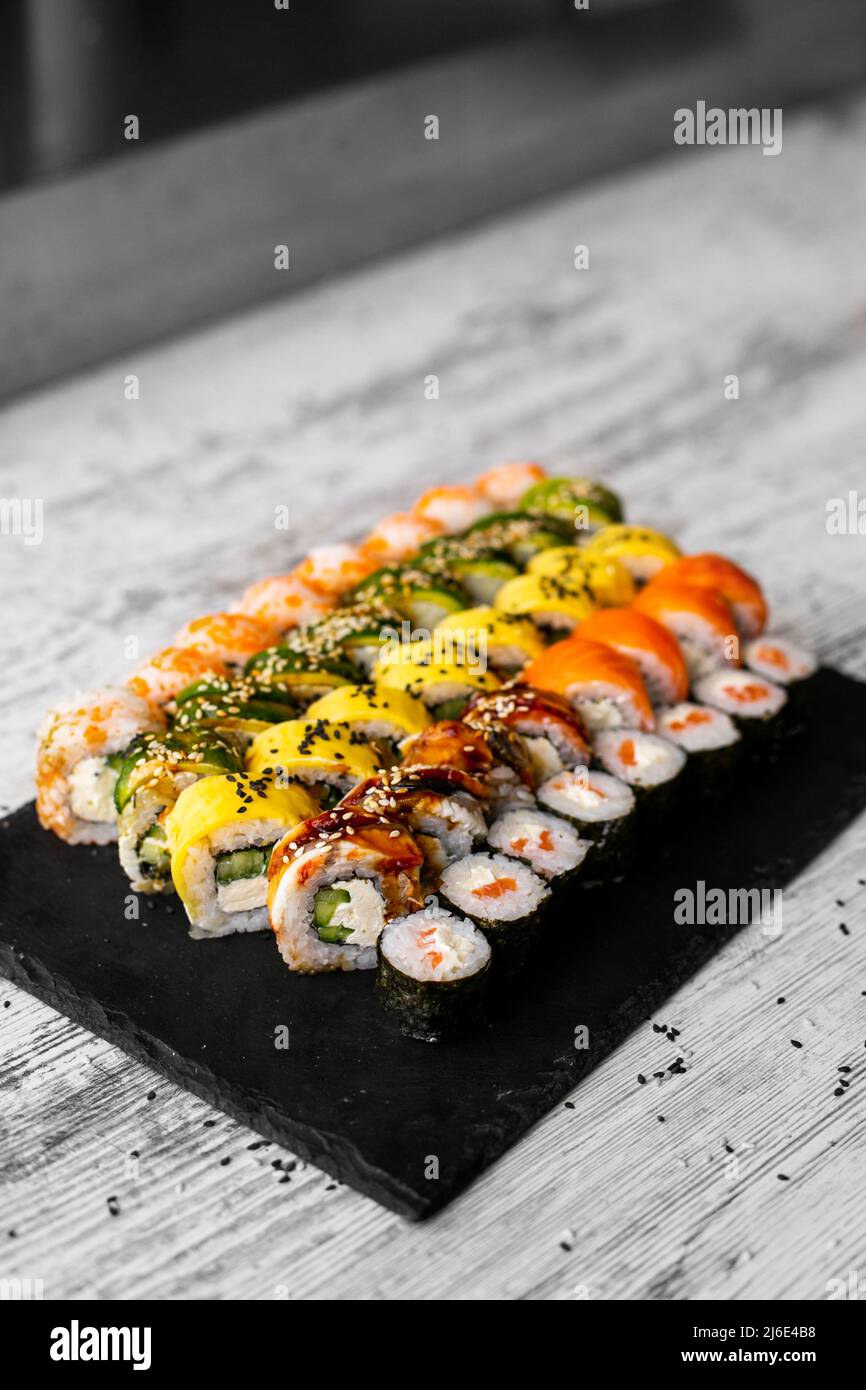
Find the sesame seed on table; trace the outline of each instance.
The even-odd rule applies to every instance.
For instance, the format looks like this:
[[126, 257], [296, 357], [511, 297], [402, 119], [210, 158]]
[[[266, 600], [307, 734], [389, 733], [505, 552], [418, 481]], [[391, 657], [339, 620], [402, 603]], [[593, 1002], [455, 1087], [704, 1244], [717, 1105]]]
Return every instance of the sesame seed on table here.
[[[1, 732], [5, 809], [30, 799], [35, 727], [56, 697], [132, 672], [124, 644], [133, 635], [144, 658], [193, 617], [228, 607], [259, 577], [286, 572], [313, 544], [349, 539], [415, 500], [421, 478], [454, 483], [506, 457], [538, 458], [556, 470], [595, 473], [620, 490], [634, 519], [670, 532], [689, 550], [724, 549], [765, 581], [777, 627], [844, 671], [865, 678], [864, 536], [827, 534], [826, 502], [862, 487], [866, 432], [866, 258], [865, 99], [786, 117], [784, 157], [762, 161], [754, 149], [678, 154], [513, 214], [37, 394], [0, 414], [4, 492], [45, 498], [45, 542], [33, 548], [2, 538], [5, 657]], [[246, 1130], [9, 984], [0, 980], [4, 1117], [0, 1275], [42, 1277], [46, 1298], [271, 1298], [288, 1280], [293, 1298], [571, 1298], [579, 1285], [593, 1298], [825, 1298], [828, 1281], [866, 1266], [866, 893], [862, 818], [786, 889], [782, 938], [745, 929], [469, 1190], [431, 1221], [414, 1227]], [[587, 227], [593, 268], [575, 272], [572, 246]], [[141, 399], [123, 399], [127, 371], [140, 375]], [[292, 529], [274, 529], [274, 508], [288, 504]], [[436, 370], [441, 398], [425, 400], [424, 377]], [[739, 374], [740, 399], [724, 398], [727, 374]]]

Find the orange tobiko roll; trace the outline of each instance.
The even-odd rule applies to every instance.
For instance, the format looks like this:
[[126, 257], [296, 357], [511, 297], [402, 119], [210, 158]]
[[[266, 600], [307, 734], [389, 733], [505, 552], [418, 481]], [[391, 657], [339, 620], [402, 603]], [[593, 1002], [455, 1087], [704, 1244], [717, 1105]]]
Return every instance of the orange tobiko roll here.
[[182, 690], [196, 680], [212, 677], [227, 677], [231, 674], [227, 665], [213, 653], [197, 647], [181, 647], [176, 646], [163, 649], [144, 662], [126, 682], [127, 688], [151, 703], [161, 707], [170, 701]]
[[240, 666], [251, 656], [276, 642], [280, 634], [274, 625], [243, 613], [220, 612], [203, 616], [188, 623], [178, 634], [175, 640], [177, 646], [195, 647], [231, 665]]
[[415, 515], [439, 524], [445, 532], [451, 534], [465, 530], [476, 521], [489, 514], [492, 509], [490, 503], [471, 487], [463, 485], [433, 487], [422, 494], [413, 509]]
[[600, 642], [615, 649], [633, 660], [640, 670], [653, 704], [672, 704], [685, 698], [689, 688], [688, 670], [678, 641], [668, 630], [653, 618], [633, 608], [610, 608], [597, 611], [581, 624], [577, 634], [582, 638]]
[[431, 518], [413, 513], [395, 513], [379, 522], [363, 543], [361, 549], [378, 567], [401, 561], [418, 550], [423, 544], [444, 532], [443, 524]]
[[608, 728], [636, 728], [653, 731], [655, 724], [651, 703], [639, 668], [631, 659], [612, 647], [577, 636], [571, 636], [550, 647], [525, 668], [522, 678], [529, 684], [565, 697], [580, 714], [590, 732]]
[[359, 546], [345, 543], [316, 547], [294, 570], [295, 576], [312, 591], [325, 597], [335, 599], [354, 587], [376, 567], [376, 561]]
[[768, 607], [761, 588], [755, 579], [732, 561], [721, 555], [712, 553], [681, 556], [662, 569], [656, 578], [661, 582], [675, 581], [717, 591], [731, 606], [741, 635], [745, 638], [752, 638], [765, 629], [768, 616]]
[[475, 481], [474, 489], [497, 510], [509, 511], [517, 508], [524, 495], [533, 485], [547, 478], [547, 470], [539, 464], [531, 461], [507, 461], [484, 472]]
[[295, 573], [267, 577], [247, 588], [237, 608], [238, 612], [252, 617], [282, 633], [290, 629], [311, 624], [326, 616], [334, 607], [333, 601], [303, 582]]

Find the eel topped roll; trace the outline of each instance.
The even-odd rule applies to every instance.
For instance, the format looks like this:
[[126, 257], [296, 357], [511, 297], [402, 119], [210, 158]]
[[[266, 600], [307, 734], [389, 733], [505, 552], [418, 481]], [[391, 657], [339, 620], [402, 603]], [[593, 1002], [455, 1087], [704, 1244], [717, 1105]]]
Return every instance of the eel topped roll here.
[[360, 807], [342, 807], [312, 818], [286, 835], [274, 849], [269, 872], [268, 909], [281, 957], [292, 971], [307, 973], [375, 968], [378, 940], [387, 921], [414, 913], [423, 906], [420, 878], [424, 855], [406, 826]]
[[490, 947], [483, 933], [470, 921], [430, 903], [421, 910], [386, 924], [379, 939], [377, 988], [384, 1005], [406, 1036], [429, 1042], [439, 1042], [464, 1031], [483, 1017], [484, 1002], [489, 980]]
[[381, 750], [346, 723], [331, 723], [325, 720], [293, 719], [274, 725], [254, 738], [247, 752], [247, 771], [251, 777], [273, 777], [283, 785], [295, 783], [303, 786], [314, 795], [319, 810], [329, 809], [360, 781], [376, 776], [381, 770]]
[[127, 749], [116, 783], [114, 797], [118, 815], [118, 842], [120, 862], [135, 890], [149, 893], [172, 891], [171, 867], [164, 821], [181, 792], [202, 777], [244, 771], [239, 743], [204, 729], [173, 731], [164, 735], [146, 734], [138, 736]]
[[467, 854], [486, 837], [487, 827], [482, 808], [486, 800], [486, 788], [477, 779], [452, 767], [442, 766], [415, 766], [393, 770], [360, 784], [343, 798], [340, 806], [358, 806], [409, 826], [423, 852], [428, 869], [439, 871], [448, 863]]
[[519, 736], [528, 755], [535, 781], [539, 783], [563, 768], [570, 768], [591, 762], [591, 750], [588, 733], [581, 717], [564, 697], [520, 682], [507, 685], [501, 691], [474, 696], [464, 714], [464, 723], [483, 732], [502, 725]]
[[138, 734], [163, 731], [166, 723], [161, 711], [127, 687], [107, 687], [62, 703], [48, 712], [39, 731], [36, 778], [36, 809], [41, 825], [69, 843], [107, 844], [117, 840], [117, 811], [113, 796], [125, 750]]
[[512, 971], [525, 961], [539, 925], [540, 911], [550, 896], [550, 888], [544, 880], [525, 864], [510, 856], [498, 853], [474, 853], [449, 865], [440, 877], [440, 895], [445, 905], [458, 915], [470, 917], [486, 936], [493, 950], [496, 965]]
[[183, 790], [165, 820], [173, 883], [190, 920], [190, 936], [201, 939], [267, 928], [267, 872], [273, 846], [289, 830], [315, 813], [315, 802], [301, 786], [279, 787], [271, 780], [230, 773], [202, 778]]
[[487, 796], [496, 807], [500, 808], [514, 800], [520, 802], [531, 801], [535, 782], [531, 761], [519, 735], [503, 722], [489, 718], [482, 727], [472, 727], [461, 721], [442, 721], [432, 725], [404, 748], [403, 768], [423, 766], [448, 766], [458, 768], [481, 780]]
[[523, 677], [528, 683], [562, 696], [577, 710], [590, 732], [611, 728], [638, 728], [650, 731], [654, 728], [654, 716], [648, 694], [639, 670], [632, 660], [617, 650], [598, 642], [583, 639], [579, 636], [556, 643], [527, 667]]

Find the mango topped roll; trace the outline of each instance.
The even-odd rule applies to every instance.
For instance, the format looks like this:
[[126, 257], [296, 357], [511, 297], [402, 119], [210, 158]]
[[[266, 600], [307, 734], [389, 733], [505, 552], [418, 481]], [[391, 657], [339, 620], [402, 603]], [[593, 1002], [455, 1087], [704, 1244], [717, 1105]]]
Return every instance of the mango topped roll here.
[[436, 719], [456, 718], [474, 691], [498, 689], [500, 683], [498, 677], [480, 662], [463, 664], [456, 660], [439, 659], [441, 643], [437, 642], [434, 635], [432, 640], [384, 648], [373, 670], [374, 682], [381, 688], [402, 690], [421, 699]]
[[267, 871], [273, 845], [285, 832], [316, 813], [315, 800], [300, 786], [278, 787], [273, 780], [230, 773], [206, 777], [183, 789], [165, 822], [172, 878], [191, 925], [190, 935], [198, 939], [267, 928]]
[[679, 557], [680, 551], [676, 544], [664, 534], [649, 527], [618, 523], [614, 523], [600, 529], [585, 541], [585, 548], [588, 554], [603, 554], [619, 560], [629, 571], [637, 583], [647, 582], [664, 566]]
[[252, 741], [247, 754], [247, 771], [251, 777], [275, 777], [284, 785], [295, 783], [302, 785], [314, 796], [317, 809], [328, 809], [360, 781], [375, 776], [381, 768], [381, 751], [347, 723], [305, 718], [285, 721], [266, 730]]
[[544, 644], [532, 621], [521, 616], [500, 612], [494, 607], [479, 606], [450, 615], [439, 622], [436, 629], [437, 634], [446, 634], [456, 660], [465, 662], [483, 656], [491, 667], [500, 675], [511, 675], [521, 670], [525, 664], [544, 649]]
[[494, 602], [497, 609], [508, 615], [528, 618], [543, 632], [554, 635], [572, 632], [597, 606], [595, 598], [588, 584], [580, 579], [555, 578], [528, 573], [504, 584], [497, 594]]
[[603, 607], [618, 606], [628, 603], [635, 595], [635, 582], [626, 566], [614, 556], [592, 551], [588, 546], [569, 545], [541, 551], [529, 562], [528, 574], [548, 577], [558, 581], [566, 588], [575, 587], [588, 589], [597, 604]]
[[308, 707], [305, 718], [309, 721], [323, 720], [329, 723], [346, 725], [377, 745], [393, 760], [394, 748], [406, 739], [420, 732], [431, 723], [431, 716], [421, 700], [405, 691], [394, 689], [380, 689], [372, 684], [359, 685], [345, 685], [323, 696]]

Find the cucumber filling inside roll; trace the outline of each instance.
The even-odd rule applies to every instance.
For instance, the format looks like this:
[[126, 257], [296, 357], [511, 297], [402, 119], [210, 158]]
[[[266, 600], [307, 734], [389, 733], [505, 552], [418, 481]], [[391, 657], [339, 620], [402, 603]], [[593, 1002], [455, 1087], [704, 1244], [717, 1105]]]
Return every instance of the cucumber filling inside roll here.
[[170, 873], [170, 858], [165, 827], [158, 823], [151, 826], [140, 840], [137, 850], [141, 868], [145, 874], [160, 878]]
[[385, 919], [385, 903], [374, 883], [368, 879], [338, 880], [329, 886], [318, 890], [314, 898], [313, 923], [320, 941], [333, 944], [346, 944], [362, 947], [374, 946], [381, 932]]

